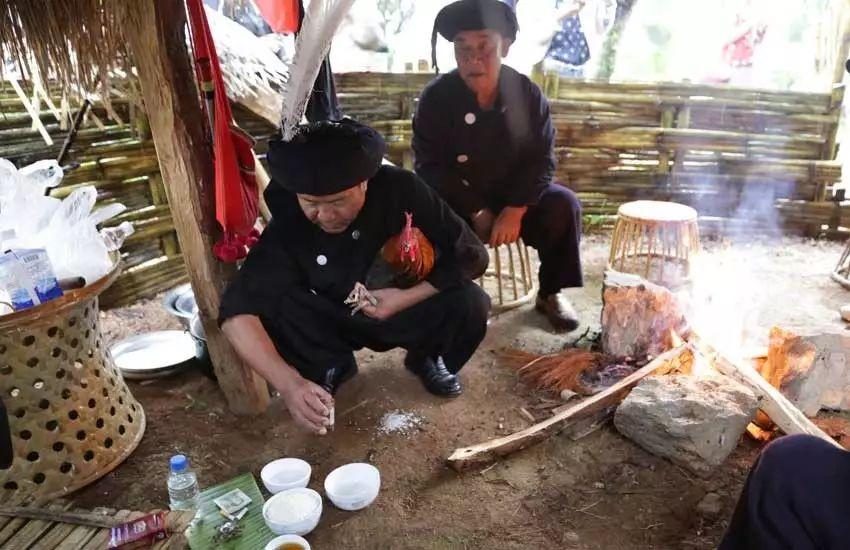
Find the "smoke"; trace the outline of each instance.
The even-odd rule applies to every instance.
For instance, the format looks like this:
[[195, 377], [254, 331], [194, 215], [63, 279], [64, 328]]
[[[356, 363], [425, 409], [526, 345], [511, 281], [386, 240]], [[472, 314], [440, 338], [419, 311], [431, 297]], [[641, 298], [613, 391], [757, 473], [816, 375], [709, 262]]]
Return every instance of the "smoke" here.
[[727, 357], [741, 359], [766, 346], [768, 329], [759, 322], [759, 316], [767, 302], [776, 298], [754, 268], [752, 258], [754, 249], [762, 249], [766, 246], [780, 248], [783, 234], [783, 223], [777, 205], [779, 199], [792, 198], [796, 188], [792, 181], [775, 180], [771, 181], [760, 178], [744, 178], [744, 183], [737, 189], [730, 187], [725, 191], [701, 194], [701, 201], [695, 206], [702, 216], [722, 218], [716, 227], [715, 238], [703, 238], [703, 251], [691, 260], [691, 285], [686, 299], [689, 304], [689, 318], [693, 329]]
[[744, 183], [740, 192], [738, 206], [731, 212], [731, 223], [724, 228], [720, 235], [735, 243], [743, 243], [750, 242], [755, 238], [774, 240], [782, 237], [784, 232], [778, 204], [779, 199], [793, 198], [795, 187], [794, 183], [790, 181], [760, 179]]

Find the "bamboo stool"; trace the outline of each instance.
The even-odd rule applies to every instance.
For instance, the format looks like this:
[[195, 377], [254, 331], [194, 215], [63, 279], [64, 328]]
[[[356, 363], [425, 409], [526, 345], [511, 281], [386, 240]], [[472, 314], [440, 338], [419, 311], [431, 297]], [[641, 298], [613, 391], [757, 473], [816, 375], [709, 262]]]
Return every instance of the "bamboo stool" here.
[[494, 248], [488, 246], [490, 257], [488, 268], [478, 282], [479, 286], [490, 295], [492, 303], [491, 313], [500, 313], [524, 305], [533, 299], [537, 289], [532, 272], [528, 248], [521, 239], [514, 243]]
[[0, 317], [0, 388], [8, 413], [13, 442], [14, 462], [10, 469], [0, 471], [0, 502], [14, 494], [26, 494], [41, 502], [69, 493], [89, 484], [114, 469], [136, 448], [144, 432], [146, 420], [142, 408], [130, 392], [103, 343], [99, 325], [98, 297], [117, 277], [119, 270], [117, 263], [111, 273], [91, 285], [39, 306]]
[[845, 248], [836, 266], [831, 275], [832, 279], [839, 283], [845, 288], [850, 289], [850, 238], [845, 245]]
[[675, 288], [687, 282], [689, 277], [691, 256], [700, 249], [697, 211], [690, 207], [679, 203], [641, 200], [622, 204], [618, 210], [618, 218], [614, 229], [608, 265], [608, 269], [639, 275], [651, 282]]

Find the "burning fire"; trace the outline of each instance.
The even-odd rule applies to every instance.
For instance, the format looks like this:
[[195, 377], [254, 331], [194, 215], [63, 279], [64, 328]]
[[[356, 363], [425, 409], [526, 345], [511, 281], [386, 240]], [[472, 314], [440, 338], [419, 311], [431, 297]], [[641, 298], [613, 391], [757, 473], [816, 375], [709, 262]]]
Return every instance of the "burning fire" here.
[[[693, 359], [690, 365], [690, 370], [689, 375], [697, 377], [707, 377], [717, 373], [717, 372], [706, 357], [691, 345], [691, 351]], [[670, 340], [671, 348], [675, 348], [683, 345], [686, 343], [682, 338], [675, 330], [670, 330]]]
[[759, 325], [757, 317], [758, 305], [764, 290], [747, 267], [748, 259], [745, 252], [739, 249], [728, 248], [715, 252], [709, 257], [704, 254], [693, 256], [691, 264], [692, 283], [690, 291], [680, 291], [680, 297], [689, 312], [688, 317], [692, 328], [705, 341], [731, 360], [738, 361], [753, 354], [749, 350], [763, 347], [767, 339], [767, 330]]

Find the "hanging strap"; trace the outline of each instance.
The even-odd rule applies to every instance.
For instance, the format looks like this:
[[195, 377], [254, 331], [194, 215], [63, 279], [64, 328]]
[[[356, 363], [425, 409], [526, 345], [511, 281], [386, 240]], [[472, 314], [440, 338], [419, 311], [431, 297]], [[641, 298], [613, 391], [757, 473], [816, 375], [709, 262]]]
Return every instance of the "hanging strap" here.
[[[205, 91], [212, 89], [216, 97], [216, 120], [221, 116], [230, 124], [233, 118], [229, 103], [226, 99], [226, 92], [219, 60], [216, 52], [214, 43], [204, 9], [203, 0], [187, 0], [187, 4], [193, 44], [202, 88]], [[225, 98], [223, 102], [218, 98]]]
[[253, 228], [258, 212], [258, 192], [254, 172], [253, 140], [234, 125], [232, 111], [226, 92], [223, 76], [202, 0], [187, 0], [188, 13], [198, 77], [207, 100], [213, 95], [212, 101], [205, 106], [212, 121], [211, 128], [215, 169], [215, 216], [223, 230], [223, 238], [212, 248], [219, 259], [229, 262], [236, 261], [246, 255], [245, 245], [251, 245], [251, 239], [256, 240]]

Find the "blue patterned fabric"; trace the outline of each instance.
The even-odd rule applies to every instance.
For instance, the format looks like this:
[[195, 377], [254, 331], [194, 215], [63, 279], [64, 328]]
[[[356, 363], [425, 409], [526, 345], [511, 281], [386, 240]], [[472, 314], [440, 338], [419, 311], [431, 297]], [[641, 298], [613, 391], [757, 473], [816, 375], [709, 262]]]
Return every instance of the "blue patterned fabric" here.
[[561, 62], [576, 66], [580, 66], [587, 62], [589, 58], [589, 48], [578, 16], [573, 16], [564, 19], [561, 30], [555, 33], [550, 44], [546, 57], [554, 59]]

